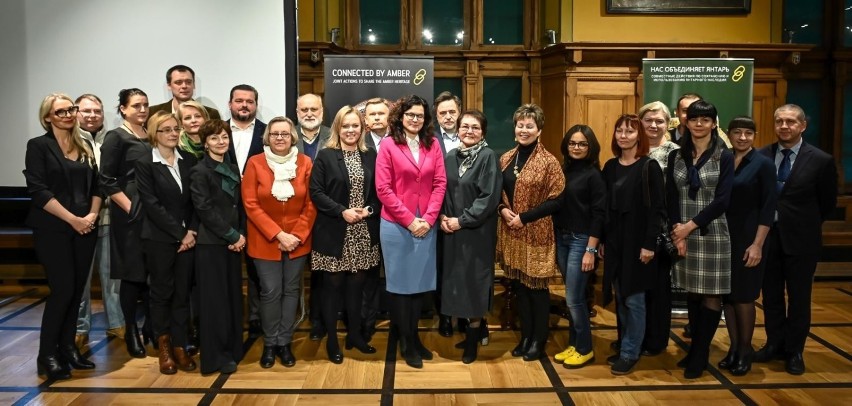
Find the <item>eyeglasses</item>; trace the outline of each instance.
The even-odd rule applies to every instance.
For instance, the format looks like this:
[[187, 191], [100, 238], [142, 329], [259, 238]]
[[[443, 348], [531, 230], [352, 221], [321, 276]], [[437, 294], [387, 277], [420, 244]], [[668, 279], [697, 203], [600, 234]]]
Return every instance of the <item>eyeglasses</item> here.
[[477, 133], [482, 131], [482, 128], [478, 126], [470, 126], [464, 125], [460, 127], [459, 126], [459, 131], [462, 132], [470, 132]]
[[65, 118], [70, 117], [76, 115], [79, 110], [79, 106], [72, 106], [70, 107], [65, 109], [61, 109], [55, 110], [54, 114], [56, 117]]
[[568, 144], [568, 148], [574, 148], [585, 149], [589, 147], [589, 143], [587, 142], [577, 142], [569, 141]]
[[424, 119], [424, 114], [406, 113], [404, 113], [404, 116], [410, 120], [415, 121]]
[[79, 110], [79, 114], [86, 115], [103, 116], [103, 110], [97, 109], [83, 109]]
[[287, 132], [270, 132], [268, 136], [272, 139], [290, 139], [291, 137], [291, 133]]
[[173, 133], [178, 133], [181, 131], [181, 127], [164, 127], [166, 128], [161, 128], [156, 131], [158, 133], [164, 134]]

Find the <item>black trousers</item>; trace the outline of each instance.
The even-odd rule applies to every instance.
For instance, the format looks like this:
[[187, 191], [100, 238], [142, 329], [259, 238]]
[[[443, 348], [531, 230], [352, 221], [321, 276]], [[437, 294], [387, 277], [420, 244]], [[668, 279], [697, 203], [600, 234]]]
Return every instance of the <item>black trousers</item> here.
[[652, 289], [645, 292], [646, 320], [645, 334], [642, 348], [654, 352], [662, 351], [668, 346], [669, 334], [671, 327], [672, 294], [671, 289], [671, 259], [666, 252], [656, 252], [658, 267], [657, 278]]
[[[776, 228], [771, 228], [768, 239], [769, 247], [763, 285], [763, 306], [767, 343], [783, 347], [787, 353], [798, 353], [803, 352], [810, 326], [812, 286], [818, 258], [818, 254], [798, 255], [785, 254]], [[785, 304], [785, 287], [788, 296]]]
[[152, 326], [155, 338], [165, 334], [171, 334], [171, 341], [174, 346], [185, 347], [188, 343], [189, 304], [194, 262], [194, 250], [177, 253], [180, 243], [167, 243], [149, 240], [143, 240], [143, 249], [146, 268], [149, 274], [149, 303]]
[[47, 298], [42, 320], [39, 348], [39, 356], [55, 355], [59, 345], [74, 345], [76, 329], [77, 314], [93, 257], [97, 238], [97, 229], [85, 235], [81, 235], [75, 232], [62, 232], [51, 230], [33, 229], [34, 248], [39, 262], [43, 265], [51, 293]]
[[380, 303], [380, 293], [382, 290], [379, 265], [370, 269], [365, 271], [365, 278], [363, 289], [363, 301], [361, 309], [361, 322], [363, 327], [367, 329], [365, 333], [371, 334], [375, 331]]
[[195, 248], [196, 253], [196, 277], [200, 298], [201, 374], [215, 373], [225, 364], [231, 361], [239, 363], [243, 355], [242, 348], [242, 293], [241, 254], [228, 250], [226, 246], [198, 244]]

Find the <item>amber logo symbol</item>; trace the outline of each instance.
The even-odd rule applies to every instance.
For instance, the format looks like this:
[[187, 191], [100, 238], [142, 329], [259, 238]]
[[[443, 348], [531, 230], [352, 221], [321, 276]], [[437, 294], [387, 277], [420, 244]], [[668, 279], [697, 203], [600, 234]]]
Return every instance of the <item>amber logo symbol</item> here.
[[744, 76], [746, 69], [743, 65], [739, 65], [734, 71], [730, 79], [734, 82], [739, 82]]
[[421, 69], [416, 72], [413, 82], [416, 85], [420, 85], [425, 79], [426, 74], [426, 70], [425, 69]]

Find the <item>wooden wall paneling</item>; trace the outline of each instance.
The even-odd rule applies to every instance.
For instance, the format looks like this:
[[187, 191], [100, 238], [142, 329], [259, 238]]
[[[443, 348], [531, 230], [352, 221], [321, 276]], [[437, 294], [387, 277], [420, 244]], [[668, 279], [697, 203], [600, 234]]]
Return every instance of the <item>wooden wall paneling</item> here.
[[360, 7], [360, 0], [345, 0], [345, 10], [344, 47], [348, 49], [356, 49], [360, 43], [360, 15], [359, 11]]
[[562, 137], [569, 126], [572, 125], [568, 111], [568, 96], [566, 74], [562, 73], [561, 75], [551, 75], [543, 76], [540, 81], [540, 104], [545, 114], [546, 120], [545, 127], [542, 133], [541, 139], [546, 148], [560, 158], [560, 146]]
[[[756, 82], [753, 84], [753, 106], [752, 117], [755, 121], [757, 132], [755, 139], [755, 147], [761, 147], [775, 142], [776, 138], [774, 131], [774, 110], [777, 106], [776, 93], [777, 81]], [[726, 130], [728, 123], [721, 123]]]
[[479, 60], [473, 59], [466, 60], [463, 87], [464, 85], [464, 98], [463, 102], [465, 106], [469, 106], [481, 110], [483, 109], [483, 102], [482, 97], [483, 91]]
[[575, 99], [575, 107], [586, 114], [580, 117], [579, 123], [585, 123], [593, 129], [602, 147], [601, 156], [601, 163], [613, 157], [609, 147], [616, 120], [623, 114], [635, 112], [637, 108], [637, 99], [634, 81], [584, 81], [580, 80], [577, 84], [577, 95]]

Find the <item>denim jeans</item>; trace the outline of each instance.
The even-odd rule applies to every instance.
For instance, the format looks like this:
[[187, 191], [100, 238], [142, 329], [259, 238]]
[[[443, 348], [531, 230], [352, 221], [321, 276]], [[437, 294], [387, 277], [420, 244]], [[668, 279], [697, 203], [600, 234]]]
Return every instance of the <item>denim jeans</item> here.
[[88, 334], [91, 329], [91, 280], [93, 271], [96, 267], [99, 274], [104, 305], [104, 310], [108, 329], [122, 327], [125, 323], [119, 300], [120, 279], [110, 279], [110, 264], [109, 225], [100, 225], [98, 229], [98, 234], [94, 258], [87, 279], [80, 304], [77, 323], [77, 334]]
[[646, 322], [645, 291], [638, 292], [626, 297], [623, 296], [618, 286], [619, 281], [614, 282], [617, 298], [616, 302], [619, 320], [621, 324], [622, 336], [620, 357], [627, 359], [634, 360], [639, 359], [645, 331]]
[[575, 347], [576, 351], [584, 355], [589, 353], [592, 349], [592, 341], [590, 328], [589, 311], [587, 307], [585, 291], [589, 276], [589, 272], [582, 272], [582, 261], [589, 239], [588, 235], [576, 233], [556, 231], [557, 261], [564, 279], [566, 300], [570, 315], [569, 338], [568, 343]]

